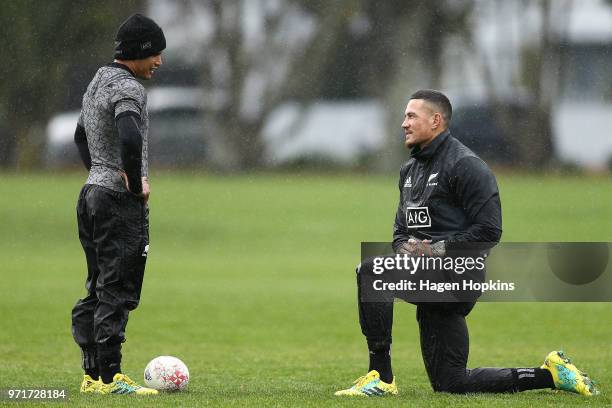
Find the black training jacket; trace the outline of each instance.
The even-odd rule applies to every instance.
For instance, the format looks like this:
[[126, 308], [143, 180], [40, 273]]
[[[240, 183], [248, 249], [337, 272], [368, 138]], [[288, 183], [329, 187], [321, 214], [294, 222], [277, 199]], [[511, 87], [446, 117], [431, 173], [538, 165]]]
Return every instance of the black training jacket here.
[[400, 197], [394, 225], [393, 238], [393, 247], [396, 251], [398, 246], [412, 237], [423, 239], [430, 239], [434, 242], [445, 240], [447, 251], [473, 245], [480, 249], [492, 248], [501, 238], [502, 228], [501, 206], [498, 188], [495, 177], [488, 167], [478, 156], [456, 139], [446, 130], [423, 149], [413, 148], [410, 159], [401, 167], [399, 183]]

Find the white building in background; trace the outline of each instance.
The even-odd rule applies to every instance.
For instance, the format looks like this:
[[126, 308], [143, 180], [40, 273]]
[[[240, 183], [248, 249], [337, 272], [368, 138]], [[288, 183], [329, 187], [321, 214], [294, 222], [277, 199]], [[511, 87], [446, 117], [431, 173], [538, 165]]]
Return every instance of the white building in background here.
[[568, 31], [570, 42], [566, 55], [566, 62], [564, 84], [561, 97], [553, 115], [556, 153], [563, 160], [570, 161], [586, 167], [604, 167], [612, 164], [612, 9], [612, 5], [603, 4], [606, 0], [581, 0], [577, 1], [568, 21]]
[[[552, 26], [563, 42], [561, 57], [562, 65], [559, 75], [553, 72], [541, 84], [543, 92], [549, 93], [553, 101], [553, 141], [556, 155], [561, 161], [595, 169], [607, 167], [612, 159], [612, 138], [608, 135], [612, 122], [612, 4], [607, 4], [605, 0], [553, 0]], [[475, 26], [474, 42], [470, 48], [459, 40], [449, 47], [448, 58], [464, 62], [447, 71], [443, 81], [451, 96], [464, 96], [467, 92], [470, 97], [486, 99], [493, 92], [504, 99], [529, 97], [521, 88], [521, 74], [520, 54], [524, 46], [532, 44], [540, 38], [542, 23], [538, 1], [476, 0], [477, 7], [473, 22]], [[492, 80], [484, 81], [485, 69], [489, 70]]]

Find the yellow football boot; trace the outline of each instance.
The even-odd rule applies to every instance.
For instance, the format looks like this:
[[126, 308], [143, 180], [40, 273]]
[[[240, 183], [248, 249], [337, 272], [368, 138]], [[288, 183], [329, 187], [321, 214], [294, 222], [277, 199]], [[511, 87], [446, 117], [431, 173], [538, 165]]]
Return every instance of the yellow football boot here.
[[85, 374], [83, 378], [83, 380], [80, 387], [80, 392], [83, 393], [92, 393], [96, 392], [99, 387], [101, 383], [100, 381], [96, 380], [95, 380], [90, 376], [86, 374]]
[[599, 394], [593, 382], [586, 373], [581, 372], [564, 354], [563, 351], [552, 351], [547, 355], [541, 368], [546, 369], [551, 373], [556, 388], [562, 390], [580, 394], [586, 396], [591, 396]]
[[98, 389], [96, 391], [102, 394], [125, 394], [148, 395], [154, 395], [158, 394], [158, 391], [154, 389], [143, 387], [138, 384], [126, 375], [118, 372], [113, 378], [113, 382], [106, 384], [100, 381]]
[[389, 384], [382, 381], [379, 374], [376, 370], [372, 370], [365, 375], [357, 379], [352, 387], [344, 390], [337, 391], [334, 395], [339, 396], [372, 396], [395, 395], [399, 394], [394, 377], [393, 381]]

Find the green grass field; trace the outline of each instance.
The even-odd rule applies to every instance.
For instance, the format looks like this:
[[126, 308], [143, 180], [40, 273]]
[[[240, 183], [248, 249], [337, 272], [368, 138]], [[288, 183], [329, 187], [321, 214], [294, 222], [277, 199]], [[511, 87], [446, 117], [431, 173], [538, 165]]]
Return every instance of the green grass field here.
[[[76, 197], [85, 177], [83, 173], [63, 175], [0, 175], [0, 387], [69, 388], [71, 406], [362, 406], [471, 406], [611, 406], [612, 400], [612, 303], [480, 303], [468, 318], [471, 335], [470, 366], [538, 366], [548, 351], [561, 347], [600, 384], [602, 395], [591, 399], [546, 390], [512, 395], [448, 395], [432, 393], [422, 364], [413, 305], [397, 304], [394, 331], [394, 369], [400, 389], [399, 397], [367, 400], [340, 399], [332, 395], [337, 388], [346, 386], [367, 370], [367, 351], [357, 322], [354, 267], [359, 261], [360, 241], [389, 241], [397, 197], [396, 176], [340, 175], [261, 175], [228, 177], [174, 173], [153, 174], [151, 204], [151, 243], [141, 305], [130, 317], [123, 364], [124, 372], [140, 380], [145, 364], [156, 355], [174, 355], [184, 360], [191, 371], [190, 391], [151, 399], [125, 396], [82, 396], [77, 392], [81, 377], [79, 351], [70, 334], [70, 311], [76, 299], [84, 295], [85, 261], [77, 238], [75, 212]], [[506, 176], [498, 177], [504, 206], [504, 241], [612, 241], [612, 191], [608, 178]]]

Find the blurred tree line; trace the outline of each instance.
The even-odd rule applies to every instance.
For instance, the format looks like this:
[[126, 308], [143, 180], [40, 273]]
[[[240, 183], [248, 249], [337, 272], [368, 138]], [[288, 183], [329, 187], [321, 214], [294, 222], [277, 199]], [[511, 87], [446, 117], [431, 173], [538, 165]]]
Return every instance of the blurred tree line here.
[[[262, 146], [258, 138], [267, 116], [279, 103], [286, 100], [311, 101], [317, 98], [336, 99], [372, 97], [385, 101], [395, 122], [388, 130], [394, 135], [399, 133], [407, 95], [419, 88], [438, 88], [441, 81], [442, 56], [445, 38], [453, 34], [467, 35], [469, 31], [468, 19], [474, 2], [469, 1], [427, 0], [387, 0], [382, 2], [370, 0], [347, 0], [325, 1], [300, 0], [272, 2], [276, 5], [264, 10], [265, 27], [264, 36], [254, 48], [242, 29], [242, 15], [245, 9], [236, 2], [213, 0], [208, 2], [217, 22], [212, 39], [205, 47], [202, 69], [202, 86], [206, 91], [221, 93], [223, 102], [218, 110], [219, 127], [227, 142], [219, 164], [231, 168], [251, 168], [260, 164]], [[286, 31], [287, 25], [296, 18], [311, 21], [314, 30], [291, 42]], [[254, 78], [267, 85], [254, 91], [255, 97], [245, 101], [245, 92], [249, 91], [249, 80]], [[188, 1], [183, 3], [186, 13], [193, 4]], [[397, 148], [397, 137], [393, 141], [390, 152]], [[258, 106], [253, 109], [246, 105], [254, 101]], [[303, 11], [296, 14], [296, 7]]]
[[140, 0], [110, 1], [66, 0], [39, 1], [34, 0], [3, 1], [0, 13], [0, 38], [4, 39], [1, 49], [3, 63], [0, 68], [0, 166], [20, 169], [40, 166], [40, 156], [44, 141], [44, 125], [53, 114], [63, 110], [70, 99], [81, 98], [85, 89], [75, 89], [69, 85], [75, 83], [75, 76], [90, 77], [98, 66], [111, 60], [114, 47], [113, 41], [118, 25], [130, 14], [136, 10], [142, 10], [144, 2]]
[[[223, 135], [224, 144], [218, 147], [219, 166], [229, 169], [249, 169], [261, 165], [262, 147], [259, 135], [268, 115], [279, 103], [289, 100], [307, 101], [319, 98], [333, 99], [371, 97], [384, 101], [390, 115], [388, 157], [381, 161], [395, 166], [399, 159], [397, 138], [407, 96], [416, 89], [442, 87], [443, 68], [454, 63], [445, 53], [451, 40], [474, 44], [473, 13], [480, 2], [473, 0], [282, 0], [251, 2], [247, 0], [182, 0], [178, 2], [186, 15], [196, 3], [207, 6], [214, 17], [211, 39], [202, 45], [204, 57], [197, 66], [200, 84], [206, 93], [218, 96], [214, 111], [218, 133]], [[70, 87], [75, 75], [91, 77], [96, 67], [108, 61], [112, 54], [114, 34], [121, 21], [132, 12], [147, 9], [145, 0], [92, 2], [83, 0], [55, 0], [48, 2], [21, 0], [4, 3], [0, 16], [0, 32], [4, 40], [0, 108], [0, 165], [17, 168], [38, 166], [43, 140], [42, 129], [52, 114], [64, 110], [68, 100], [81, 97], [84, 90]], [[495, 93], [495, 77], [485, 58], [474, 48], [473, 57], [482, 61], [481, 69], [497, 119], [505, 126], [512, 129], [518, 145], [516, 163], [535, 168], [545, 166], [552, 158], [551, 107], [558, 94], [558, 76], [561, 68], [560, 47], [566, 39], [557, 27], [565, 21], [573, 0], [517, 0], [519, 5], [537, 4], [543, 16], [539, 39], [520, 54], [521, 73], [516, 81], [529, 92], [536, 106], [520, 123], [513, 123], [501, 97]], [[263, 29], [256, 39], [247, 35], [243, 18], [249, 4], [262, 7]], [[291, 31], [296, 19], [303, 23], [303, 31]], [[494, 7], [502, 7], [504, 0], [489, 0]]]

